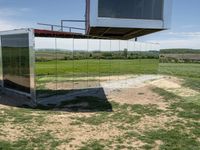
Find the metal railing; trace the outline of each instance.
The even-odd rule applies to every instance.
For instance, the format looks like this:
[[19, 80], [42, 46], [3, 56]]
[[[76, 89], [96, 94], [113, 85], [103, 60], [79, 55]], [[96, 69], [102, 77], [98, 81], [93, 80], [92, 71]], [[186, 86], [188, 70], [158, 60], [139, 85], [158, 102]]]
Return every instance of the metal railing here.
[[54, 30], [56, 26], [57, 27], [61, 29], [58, 31], [64, 31], [64, 29], [68, 29], [70, 33], [71, 32], [73, 31], [71, 30], [78, 30], [85, 31], [85, 29], [83, 28], [73, 27], [69, 26], [65, 26], [61, 25], [63, 26], [59, 25], [52, 24], [42, 23], [37, 23], [37, 24], [42, 26], [46, 26], [50, 27], [51, 32], [52, 31], [56, 31]]
[[[63, 31], [64, 27], [64, 22], [72, 22], [81, 23], [85, 23], [87, 21], [83, 20], [61, 20], [61, 31]], [[84, 30], [86, 30], [85, 28]]]

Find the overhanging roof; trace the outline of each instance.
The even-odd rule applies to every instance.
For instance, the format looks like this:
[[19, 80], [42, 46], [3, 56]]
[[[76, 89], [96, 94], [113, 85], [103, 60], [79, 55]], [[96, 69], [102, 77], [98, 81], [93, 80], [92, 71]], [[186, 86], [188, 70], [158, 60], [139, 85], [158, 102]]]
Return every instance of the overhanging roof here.
[[38, 29], [34, 29], [34, 33], [35, 37], [48, 37], [63, 38], [68, 38], [83, 39], [107, 39], [109, 38], [99, 36], [95, 36], [87, 35], [79, 33], [70, 32], [54, 31], [50, 30]]
[[80, 33], [67, 32], [55, 31], [48, 30], [38, 29], [34, 29], [34, 33], [36, 37], [50, 37], [65, 38], [86, 38], [86, 36]]

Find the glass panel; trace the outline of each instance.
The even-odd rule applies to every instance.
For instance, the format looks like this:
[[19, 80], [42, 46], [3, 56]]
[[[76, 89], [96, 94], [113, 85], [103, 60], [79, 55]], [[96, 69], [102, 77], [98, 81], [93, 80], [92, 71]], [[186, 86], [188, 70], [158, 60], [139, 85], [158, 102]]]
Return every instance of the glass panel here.
[[100, 40], [89, 39], [88, 42], [88, 67], [87, 65], [88, 69], [88, 87], [91, 88], [96, 88], [100, 87], [100, 61], [101, 53], [100, 48], [101, 44]]
[[88, 46], [87, 40], [83, 39], [74, 39], [74, 49], [73, 53], [74, 61], [74, 77], [74, 89], [86, 89], [88, 85], [87, 84], [87, 76], [88, 64], [87, 60], [88, 56], [87, 57], [88, 53], [87, 44]]
[[51, 96], [56, 95], [57, 86], [56, 79], [57, 75], [56, 71], [57, 65], [57, 57], [55, 48], [56, 44], [55, 38], [41, 38], [37, 37], [36, 39], [35, 37], [35, 46], [36, 64], [35, 62], [36, 73], [35, 78], [36, 76], [36, 90], [37, 98], [45, 98]]
[[100, 40], [100, 48], [101, 56], [99, 65], [100, 65], [99, 69], [100, 77], [103, 77], [104, 75], [104, 80], [106, 80], [106, 81], [110, 80], [111, 70], [111, 61], [112, 57], [111, 48], [111, 41], [109, 40]]
[[28, 34], [18, 34], [14, 35], [5, 35], [1, 36], [2, 50], [3, 69], [3, 73], [4, 87], [18, 91], [28, 93], [30, 93], [30, 75], [29, 56], [29, 39]]
[[99, 0], [98, 9], [99, 10], [98, 15], [100, 17], [118, 18], [137, 19], [149, 19], [162, 20], [163, 16], [163, 0], [121, 0]]
[[72, 91], [74, 87], [73, 76], [74, 75], [73, 70], [73, 63], [74, 65], [73, 58], [73, 54], [74, 40], [72, 39], [57, 38], [56, 40], [57, 42], [57, 78], [57, 86], [58, 94], [66, 94], [71, 91]]

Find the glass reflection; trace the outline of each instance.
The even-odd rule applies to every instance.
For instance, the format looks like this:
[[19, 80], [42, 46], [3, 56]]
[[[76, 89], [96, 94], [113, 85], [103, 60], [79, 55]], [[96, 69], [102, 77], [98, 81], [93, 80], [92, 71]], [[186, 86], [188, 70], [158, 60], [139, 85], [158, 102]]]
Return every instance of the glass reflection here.
[[74, 83], [73, 78], [74, 73], [73, 69], [74, 69], [73, 63], [74, 65], [73, 56], [74, 58], [73, 54], [74, 40], [72, 39], [57, 38], [56, 40], [57, 58], [57, 86], [58, 94], [63, 94], [68, 93], [68, 92], [73, 90], [74, 88]]
[[88, 78], [88, 88], [96, 88], [100, 87], [100, 65], [101, 49], [101, 42], [100, 40], [90, 39], [88, 41], [88, 59], [87, 63], [88, 62], [87, 66]]
[[2, 52], [2, 58], [3, 66], [2, 64], [3, 70], [3, 77], [4, 87], [18, 91], [28, 93], [30, 93], [30, 74], [29, 55], [29, 39], [28, 34], [17, 34], [15, 35], [5, 35], [1, 36]]
[[149, 19], [162, 20], [163, 16], [163, 0], [122, 0], [124, 1], [118, 0], [99, 0], [98, 3], [98, 15], [99, 17], [118, 18], [137, 19]]
[[74, 43], [73, 58], [73, 71], [74, 85], [74, 89], [86, 89], [87, 87], [87, 78], [88, 62], [87, 63], [88, 55], [88, 45], [87, 40], [79, 39], [74, 39]]
[[[104, 87], [108, 85], [106, 88], [115, 88], [115, 86], [123, 88], [125, 84], [129, 82], [128, 78], [129, 79], [141, 74], [153, 74], [157, 73], [158, 65], [158, 49], [155, 48], [155, 44], [141, 43], [132, 41], [112, 40], [86, 39], [75, 39], [53, 38], [44, 38], [38, 39], [37, 37], [36, 44], [36, 71], [37, 91], [37, 95], [40, 97], [68, 94], [72, 92], [81, 91], [85, 89], [96, 89]], [[117, 82], [122, 81], [124, 82]]]
[[56, 43], [55, 38], [35, 38], [35, 45], [36, 43], [35, 52], [35, 56], [36, 64], [35, 62], [36, 74], [35, 76], [36, 80], [36, 94], [37, 98], [44, 98], [50, 96], [56, 95], [57, 85], [56, 78], [57, 80], [57, 58], [56, 51], [55, 46], [56, 48]]

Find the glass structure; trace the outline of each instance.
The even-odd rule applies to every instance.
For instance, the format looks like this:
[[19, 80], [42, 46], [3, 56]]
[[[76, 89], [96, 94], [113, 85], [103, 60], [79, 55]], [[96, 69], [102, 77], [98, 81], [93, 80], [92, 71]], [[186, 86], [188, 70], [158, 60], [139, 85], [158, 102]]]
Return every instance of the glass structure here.
[[16, 34], [0, 34], [1, 43], [0, 44], [1, 59], [0, 68], [2, 84], [2, 88], [10, 89], [23, 93], [29, 94], [33, 100], [40, 101], [47, 100], [54, 101], [60, 99], [72, 98], [74, 95], [95, 96], [102, 96], [106, 97], [107, 92], [111, 92], [117, 88], [124, 88], [129, 79], [136, 75], [147, 74], [157, 74], [159, 59], [159, 45], [150, 43], [143, 43], [125, 40], [89, 39], [46, 37], [38, 37], [30, 36], [30, 33], [20, 33]]
[[99, 9], [98, 15], [99, 17], [114, 18], [133, 19], [143, 19], [158, 20], [162, 20], [163, 18], [163, 0], [121, 0], [99, 0], [98, 3], [98, 11]]
[[[86, 95], [91, 93], [95, 90], [97, 91], [103, 88], [107, 89], [108, 91], [112, 91], [112, 84], [115, 83], [119, 88], [123, 88], [123, 85], [120, 85], [120, 81], [123, 81], [122, 84], [128, 79], [134, 75], [145, 74], [156, 74], [158, 69], [159, 59], [159, 49], [157, 44], [145, 43], [141, 43], [132, 41], [116, 40], [85, 39], [77, 39], [55, 38], [43, 38], [35, 37], [35, 49], [36, 61], [35, 66], [36, 87], [37, 98], [42, 100], [53, 96], [57, 98], [57, 99], [63, 95], [73, 95], [73, 93], [81, 93], [86, 91]], [[116, 84], [118, 80], [119, 84]]]

